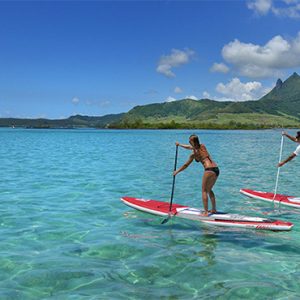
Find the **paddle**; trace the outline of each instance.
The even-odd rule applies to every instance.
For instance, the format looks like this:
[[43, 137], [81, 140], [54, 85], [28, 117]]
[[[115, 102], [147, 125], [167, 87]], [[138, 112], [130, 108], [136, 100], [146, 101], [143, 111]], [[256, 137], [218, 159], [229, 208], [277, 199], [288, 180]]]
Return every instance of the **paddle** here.
[[[277, 193], [278, 185], [280, 171], [280, 167], [278, 167], [276, 180], [275, 189], [274, 193], [273, 200], [275, 199]], [[279, 163], [280, 163], [282, 158], [283, 144], [284, 137], [282, 134], [281, 143], [279, 158]], [[274, 205], [274, 200], [273, 202]]]
[[[173, 198], [174, 194], [175, 182], [175, 177], [177, 176], [173, 175], [173, 180], [171, 196], [170, 202], [169, 211], [168, 217], [163, 220], [161, 224], [164, 224], [168, 222], [172, 215], [171, 214]], [[176, 151], [175, 158], [174, 171], [176, 171], [177, 164], [178, 150], [178, 145], [176, 145]]]

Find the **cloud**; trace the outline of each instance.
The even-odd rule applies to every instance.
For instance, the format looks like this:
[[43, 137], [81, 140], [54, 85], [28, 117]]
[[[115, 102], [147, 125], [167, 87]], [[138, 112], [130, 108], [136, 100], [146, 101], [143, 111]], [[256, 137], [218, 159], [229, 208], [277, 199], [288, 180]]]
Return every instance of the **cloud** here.
[[176, 101], [176, 99], [170, 96], [166, 98], [168, 99], [165, 100], [165, 102], [172, 102]]
[[210, 70], [212, 72], [227, 73], [228, 73], [229, 69], [230, 68], [223, 63], [214, 63]]
[[[286, 17], [296, 19], [300, 18], [300, 6], [299, 2], [295, 4], [290, 6], [281, 8], [277, 7], [273, 7], [272, 10], [273, 14], [280, 17]], [[289, 2], [288, 4], [290, 4]]]
[[257, 45], [250, 43], [243, 43], [236, 39], [223, 47], [222, 51], [222, 55], [225, 61], [233, 65], [233, 68], [237, 70], [241, 75], [253, 78], [258, 78], [279, 76], [283, 69], [299, 67], [300, 65], [300, 31], [294, 39], [288, 40], [279, 35], [275, 36], [264, 45]]
[[258, 99], [262, 96], [263, 96], [266, 90], [263, 87], [261, 83], [256, 81], [244, 83], [241, 82], [239, 78], [233, 78], [229, 83], [225, 84], [223, 83], [219, 83], [216, 87], [216, 91], [223, 95], [222, 98], [218, 98], [219, 101], [229, 100], [232, 101], [241, 101], [254, 100]]
[[255, 12], [255, 14], [263, 16], [263, 15], [267, 15], [270, 12], [274, 14], [275, 16], [280, 17], [284, 17], [293, 18], [295, 19], [300, 18], [300, 1], [298, 0], [282, 0], [278, 1], [270, 0], [253, 0], [247, 3], [247, 7]]
[[178, 93], [177, 94], [184, 92], [183, 91], [180, 87], [175, 87], [174, 92], [174, 93]]
[[206, 91], [204, 91], [202, 95], [204, 99], [208, 99], [212, 96]]
[[102, 107], [105, 107], [110, 106], [111, 102], [108, 100], [103, 100], [105, 101], [101, 101], [99, 105]]
[[41, 114], [36, 117], [37, 118], [46, 119], [47, 117], [47, 115], [45, 114]]
[[185, 99], [199, 100], [196, 96], [192, 95], [188, 96], [186, 96]]
[[265, 15], [271, 10], [272, 6], [272, 0], [256, 0], [247, 3], [248, 8], [252, 10], [259, 15]]
[[93, 106], [104, 107], [110, 106], [111, 102], [108, 100], [86, 100], [86, 104], [89, 106]]
[[77, 97], [73, 97], [71, 101], [72, 101], [73, 104], [78, 104], [80, 101], [81, 100]]
[[190, 58], [194, 55], [194, 51], [187, 49], [184, 50], [172, 49], [170, 54], [161, 56], [156, 71], [170, 78], [177, 76], [173, 73], [172, 68], [181, 66], [182, 65], [187, 64], [190, 60]]
[[158, 91], [154, 89], [151, 89], [147, 91], [146, 90], [145, 94], [151, 96], [153, 96], [159, 94], [159, 92]]
[[[189, 96], [185, 96], [184, 98], [181, 99], [186, 99], [199, 100], [196, 96], [192, 95], [187, 95]], [[177, 101], [177, 99], [173, 97], [169, 96], [165, 101], [166, 102], [172, 102]]]

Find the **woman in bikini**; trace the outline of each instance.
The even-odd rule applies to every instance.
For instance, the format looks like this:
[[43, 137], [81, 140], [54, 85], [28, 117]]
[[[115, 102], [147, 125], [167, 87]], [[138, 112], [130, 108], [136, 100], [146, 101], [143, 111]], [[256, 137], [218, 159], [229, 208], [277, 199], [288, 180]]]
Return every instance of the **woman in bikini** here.
[[[216, 163], [212, 159], [209, 154], [204, 144], [200, 144], [198, 136], [192, 134], [189, 139], [190, 145], [181, 144], [177, 141], [175, 145], [190, 150], [194, 151], [190, 156], [187, 162], [173, 173], [174, 177], [180, 172], [187, 168], [194, 160], [197, 162], [201, 162], [204, 168], [204, 172], [202, 180], [202, 198], [203, 202], [204, 210], [203, 216], [208, 216], [209, 212], [216, 213], [216, 202], [214, 193], [212, 189], [219, 175], [219, 169]], [[208, 194], [211, 201], [212, 208], [211, 211], [208, 211]]]

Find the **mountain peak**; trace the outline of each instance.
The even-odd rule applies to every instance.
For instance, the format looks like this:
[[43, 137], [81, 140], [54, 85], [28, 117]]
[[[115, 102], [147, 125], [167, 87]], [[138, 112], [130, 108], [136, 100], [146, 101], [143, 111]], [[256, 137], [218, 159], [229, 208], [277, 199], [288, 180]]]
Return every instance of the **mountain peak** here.
[[297, 80], [299, 80], [300, 79], [300, 75], [299, 77], [298, 73], [294, 72], [291, 76], [287, 78], [286, 82]]
[[287, 84], [293, 84], [293, 85], [297, 83], [298, 86], [300, 79], [300, 77], [295, 71], [291, 76], [287, 78], [284, 82], [285, 86]]
[[275, 88], [278, 89], [280, 89], [281, 88], [283, 83], [281, 79], [279, 78], [276, 83], [276, 84]]

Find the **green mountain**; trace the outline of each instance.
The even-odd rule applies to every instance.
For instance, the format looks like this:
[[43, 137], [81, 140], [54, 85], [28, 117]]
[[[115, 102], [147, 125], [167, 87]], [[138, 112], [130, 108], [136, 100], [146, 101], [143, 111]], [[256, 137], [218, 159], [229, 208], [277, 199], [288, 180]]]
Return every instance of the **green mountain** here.
[[134, 107], [117, 122], [109, 126], [113, 127], [134, 128], [262, 128], [279, 127], [283, 126], [288, 127], [300, 127], [300, 76], [296, 72], [283, 82], [279, 78], [274, 88], [270, 92], [260, 99], [255, 101], [237, 102], [222, 102], [206, 99], [199, 100], [185, 99], [172, 102], [158, 103]]
[[261, 105], [264, 109], [266, 111], [270, 113], [276, 114], [285, 114], [293, 116], [300, 119], [300, 76], [296, 73], [292, 74], [285, 82], [278, 80], [276, 86], [266, 95], [259, 100]]
[[84, 128], [88, 127], [93, 128], [104, 128], [108, 127], [110, 123], [117, 122], [123, 117], [124, 113], [120, 114], [112, 114], [99, 117], [94, 117], [77, 115], [64, 119], [58, 119], [54, 120], [48, 119], [30, 119], [8, 118], [0, 118], [0, 127], [14, 127], [37, 128]]

